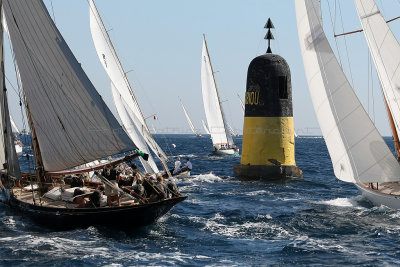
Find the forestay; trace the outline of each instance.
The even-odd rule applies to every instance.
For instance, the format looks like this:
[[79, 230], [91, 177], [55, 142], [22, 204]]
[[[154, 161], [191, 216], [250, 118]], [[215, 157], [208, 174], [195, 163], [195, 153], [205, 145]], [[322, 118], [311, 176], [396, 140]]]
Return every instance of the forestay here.
[[66, 169], [111, 155], [132, 150], [136, 148], [110, 111], [84, 72], [50, 17], [44, 3], [40, 0], [4, 0], [3, 4], [11, 41], [18, 66], [27, 109], [35, 130], [44, 167], [46, 171], [56, 171]]
[[202, 56], [201, 65], [201, 78], [203, 101], [207, 122], [209, 131], [214, 145], [219, 144], [228, 144], [228, 137], [229, 133], [227, 133], [219, 97], [215, 81], [212, 66], [210, 60], [206, 42], [205, 37], [203, 40]]
[[[4, 78], [5, 77], [4, 68], [1, 68], [0, 71], [1, 78], [0, 79], [0, 87], [1, 91], [0, 96], [0, 147], [3, 149], [0, 149], [0, 163], [1, 169], [5, 169], [5, 165], [7, 165], [8, 174], [12, 176], [21, 179], [21, 174], [19, 164], [15, 149], [14, 143], [14, 139], [11, 126], [9, 110], [8, 108], [7, 91], [5, 87]], [[3, 30], [0, 26], [0, 58], [1, 66], [4, 66], [3, 41]], [[2, 1], [0, 0], [0, 8]], [[1, 12], [1, 16], [3, 16], [3, 12]]]
[[330, 154], [335, 174], [338, 179], [350, 182], [369, 182], [398, 181], [400, 177], [400, 169], [399, 165], [364, 109], [348, 81], [335, 56], [323, 31], [318, 11], [321, 7], [313, 5], [318, 1], [308, 0], [295, 0], [298, 30], [301, 49], [310, 92], [317, 117]]
[[[143, 141], [147, 141], [146, 142], [156, 155], [166, 161], [169, 159], [164, 152], [156, 143], [151, 135], [150, 131], [134, 94], [131, 86], [109, 36], [96, 7], [93, 0], [90, 0], [90, 27], [95, 47], [100, 60], [111, 81], [112, 85], [118, 92], [119, 98], [123, 99], [124, 107], [118, 107], [119, 104], [115, 103], [118, 109], [124, 108], [134, 114], [135, 119], [120, 115], [123, 111], [118, 111], [122, 122], [129, 135], [137, 146], [144, 151], [148, 151], [146, 145], [143, 145]], [[149, 161], [154, 173], [158, 171], [153, 159], [149, 156]], [[137, 135], [138, 131], [140, 133], [147, 132], [142, 135]]]
[[397, 132], [400, 133], [400, 94], [399, 90], [400, 82], [400, 72], [399, 68], [400, 64], [400, 46], [396, 38], [384, 19], [377, 6], [373, 0], [354, 0], [356, 7], [371, 54], [373, 58], [378, 75], [382, 86], [383, 92], [393, 118]]

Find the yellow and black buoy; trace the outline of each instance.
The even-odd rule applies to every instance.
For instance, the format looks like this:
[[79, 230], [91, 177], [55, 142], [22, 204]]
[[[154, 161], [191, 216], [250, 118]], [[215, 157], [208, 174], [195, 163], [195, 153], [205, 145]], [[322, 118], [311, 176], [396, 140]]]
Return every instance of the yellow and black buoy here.
[[296, 166], [295, 159], [295, 150], [291, 80], [290, 69], [285, 59], [278, 55], [272, 53], [270, 47], [270, 40], [274, 38], [269, 28], [273, 28], [272, 22], [269, 18], [266, 27], [268, 30], [266, 37], [268, 41], [268, 49], [266, 54], [254, 58], [250, 64], [248, 70], [245, 103], [245, 110], [241, 164], [235, 165], [234, 170], [235, 176], [245, 179], [277, 179], [298, 178], [302, 178], [302, 171]]

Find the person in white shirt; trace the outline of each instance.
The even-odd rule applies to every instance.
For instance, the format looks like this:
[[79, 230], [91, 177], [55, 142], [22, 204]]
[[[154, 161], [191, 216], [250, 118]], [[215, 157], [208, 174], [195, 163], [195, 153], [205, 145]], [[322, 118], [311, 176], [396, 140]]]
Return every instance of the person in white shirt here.
[[181, 164], [179, 156], [175, 162], [175, 167], [173, 171], [173, 175], [174, 174], [178, 173], [181, 169]]
[[185, 166], [183, 167], [186, 167], [190, 172], [192, 169], [192, 163], [191, 163], [189, 158], [187, 158], [186, 161]]

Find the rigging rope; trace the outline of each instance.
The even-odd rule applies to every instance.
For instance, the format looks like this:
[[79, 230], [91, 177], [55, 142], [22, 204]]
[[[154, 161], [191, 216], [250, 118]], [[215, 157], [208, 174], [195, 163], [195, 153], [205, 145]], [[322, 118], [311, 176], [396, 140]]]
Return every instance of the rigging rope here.
[[[331, 21], [331, 25], [333, 29], [334, 35], [336, 30], [335, 31], [336, 19], [334, 22], [332, 15], [330, 6], [329, 1], [330, 0], [327, 0], [328, 7]], [[337, 53], [339, 59], [339, 63], [342, 68], [343, 68], [341, 57], [341, 55], [339, 51], [339, 49], [338, 42], [336, 38], [334, 38], [335, 42], [335, 45]], [[336, 5], [336, 2], [335, 3]]]

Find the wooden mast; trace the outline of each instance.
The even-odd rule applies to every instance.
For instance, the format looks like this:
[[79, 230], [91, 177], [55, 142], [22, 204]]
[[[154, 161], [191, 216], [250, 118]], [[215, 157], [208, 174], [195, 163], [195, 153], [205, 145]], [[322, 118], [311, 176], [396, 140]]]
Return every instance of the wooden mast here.
[[400, 161], [400, 144], [398, 135], [394, 122], [393, 118], [391, 113], [387, 102], [385, 97], [384, 96], [385, 104], [387, 109], [388, 115], [389, 120], [392, 131], [393, 139], [395, 144], [395, 148], [397, 156], [397, 160]]

